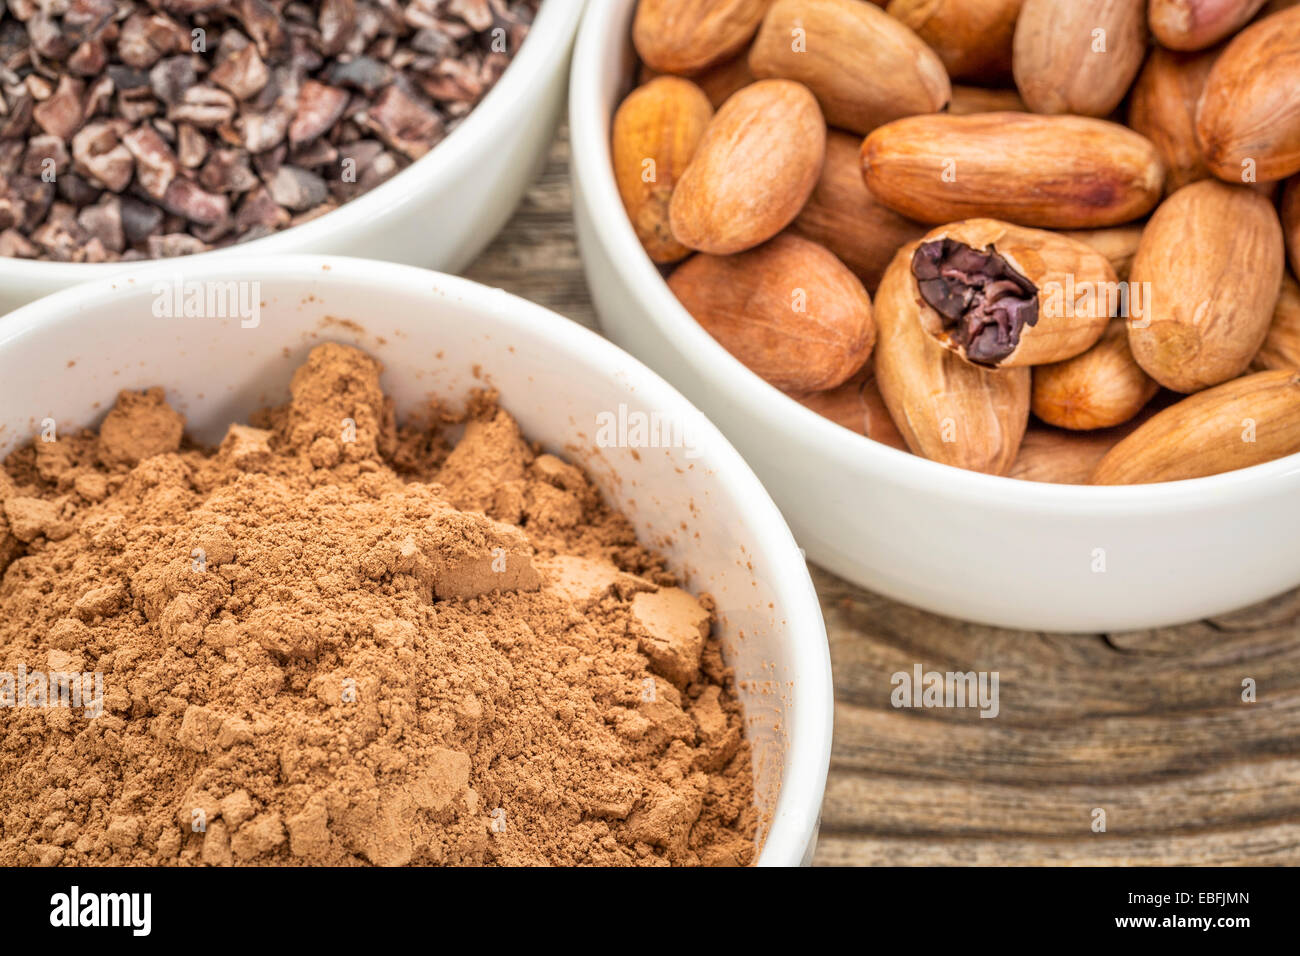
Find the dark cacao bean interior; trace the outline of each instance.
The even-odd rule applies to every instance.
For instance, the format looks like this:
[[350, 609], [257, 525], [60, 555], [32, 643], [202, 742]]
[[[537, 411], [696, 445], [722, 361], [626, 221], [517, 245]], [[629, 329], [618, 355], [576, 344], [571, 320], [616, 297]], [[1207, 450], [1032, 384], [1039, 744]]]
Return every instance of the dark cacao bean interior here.
[[922, 298], [941, 316], [944, 328], [972, 362], [994, 366], [1017, 348], [1023, 328], [1035, 325], [1038, 320], [1037, 290], [1031, 282], [1012, 267], [991, 245], [982, 251], [949, 237], [920, 244], [913, 257], [912, 272], [916, 278]]

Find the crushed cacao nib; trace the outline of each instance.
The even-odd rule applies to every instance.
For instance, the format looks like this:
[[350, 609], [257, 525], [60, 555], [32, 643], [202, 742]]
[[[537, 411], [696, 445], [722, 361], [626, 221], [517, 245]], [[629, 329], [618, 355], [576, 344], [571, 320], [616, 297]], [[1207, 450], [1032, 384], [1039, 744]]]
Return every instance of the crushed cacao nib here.
[[945, 238], [921, 244], [914, 254], [911, 267], [923, 299], [940, 315], [944, 328], [972, 362], [994, 366], [1011, 354], [1019, 344], [1022, 329], [1038, 322], [1037, 290], [1031, 282], [1017, 271], [991, 246], [982, 251], [955, 240]]
[[542, 0], [5, 0], [0, 3], [0, 256], [88, 263], [186, 255], [256, 239], [325, 213], [375, 187], [429, 152], [470, 112], [499, 79], [526, 36]]

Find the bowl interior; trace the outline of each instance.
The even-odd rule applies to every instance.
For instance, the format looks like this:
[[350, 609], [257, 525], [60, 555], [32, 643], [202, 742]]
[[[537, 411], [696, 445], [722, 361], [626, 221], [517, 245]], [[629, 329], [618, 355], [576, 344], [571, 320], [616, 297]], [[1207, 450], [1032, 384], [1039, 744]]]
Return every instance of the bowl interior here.
[[[404, 415], [436, 397], [457, 405], [475, 388], [494, 387], [528, 436], [587, 469], [609, 499], [630, 517], [643, 541], [666, 553], [691, 590], [711, 592], [719, 605], [721, 639], [736, 676], [755, 756], [755, 784], [766, 837], [761, 862], [798, 863], [813, 834], [829, 755], [830, 677], [824, 626], [805, 565], [774, 505], [731, 446], [672, 388], [617, 348], [575, 324], [499, 290], [409, 267], [340, 258], [288, 256], [259, 261], [220, 259], [178, 275], [160, 266], [82, 285], [27, 306], [0, 322], [0, 454], [31, 439], [49, 418], [62, 430], [94, 424], [111, 408], [118, 390], [162, 385], [197, 440], [216, 444], [231, 422], [244, 422], [255, 409], [287, 400], [289, 377], [313, 346], [327, 340], [356, 344], [383, 361], [385, 388]], [[202, 316], [185, 317], [177, 307], [193, 294], [212, 295], [225, 294], [225, 306], [205, 297]], [[627, 429], [661, 423], [639, 449]]]
[[[613, 114], [622, 98], [634, 85], [638, 61], [629, 36], [638, 0], [605, 0], [588, 8], [575, 52], [570, 95], [570, 115], [576, 200], [599, 212], [591, 217], [592, 225], [622, 284], [635, 296], [660, 333], [674, 343], [694, 374], [709, 383], [710, 393], [732, 410], [762, 423], [763, 432], [798, 435], [802, 444], [815, 446], [823, 467], [903, 481], [926, 493], [979, 507], [995, 502], [1009, 510], [1053, 515], [1064, 509], [1096, 515], [1133, 516], [1179, 510], [1246, 491], [1257, 483], [1293, 480], [1300, 471], [1300, 454], [1211, 477], [1148, 485], [1101, 487], [1039, 483], [971, 472], [912, 455], [861, 437], [800, 404], [752, 372], [708, 334], [678, 302], [659, 270], [642, 249], [620, 199], [614, 179], [609, 141]], [[709, 402], [695, 398], [714, 418], [723, 419]], [[738, 437], [743, 452], [755, 460]], [[676, 382], [673, 370], [663, 369]]]

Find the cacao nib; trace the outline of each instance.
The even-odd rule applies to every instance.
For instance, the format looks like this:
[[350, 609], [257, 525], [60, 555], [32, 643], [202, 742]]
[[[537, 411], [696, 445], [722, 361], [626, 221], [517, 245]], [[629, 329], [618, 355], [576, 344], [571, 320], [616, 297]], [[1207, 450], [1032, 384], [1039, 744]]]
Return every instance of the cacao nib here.
[[182, 48], [185, 36], [181, 28], [167, 17], [138, 12], [129, 16], [123, 25], [117, 47], [117, 57], [127, 66], [141, 70], [148, 70], [164, 56]]
[[72, 138], [72, 153], [76, 171], [113, 192], [121, 192], [130, 183], [134, 170], [134, 158], [128, 149], [122, 144], [119, 131], [112, 122], [96, 122], [83, 128]]
[[150, 79], [148, 71], [121, 64], [109, 65], [106, 71], [107, 75], [113, 82], [116, 89], [120, 92], [146, 91], [150, 89]]
[[100, 186], [93, 184], [74, 172], [70, 172], [57, 177], [57, 195], [66, 202], [70, 203], [79, 208], [94, 203], [103, 195], [113, 195], [110, 193], [106, 194]]
[[282, 165], [266, 185], [272, 197], [279, 205], [296, 212], [304, 211], [323, 202], [327, 195], [327, 186], [322, 178], [306, 170], [291, 165]]
[[[19, 138], [27, 134], [34, 118], [35, 100], [25, 92], [8, 98], [8, 116], [0, 118], [0, 139], [6, 140]], [[79, 121], [79, 112], [75, 118]]]
[[93, 42], [111, 22], [115, 14], [117, 6], [114, 0], [74, 0], [61, 19], [61, 28], [66, 38], [73, 43]]
[[69, 161], [69, 154], [65, 141], [59, 137], [51, 135], [41, 135], [30, 138], [26, 152], [21, 169], [24, 175], [40, 178], [50, 172], [56, 175], [67, 170]]
[[289, 129], [289, 142], [295, 145], [312, 142], [334, 127], [341, 117], [351, 97], [346, 91], [309, 80], [303, 86], [299, 95], [296, 114]]
[[0, 232], [0, 255], [17, 258], [35, 258], [40, 254], [36, 247], [18, 229], [8, 228]]
[[249, 45], [235, 52], [220, 63], [211, 73], [210, 79], [239, 100], [249, 99], [261, 91], [267, 84], [270, 74], [256, 47]]
[[120, 208], [125, 240], [132, 245], [137, 245], [145, 242], [149, 237], [160, 229], [163, 219], [163, 211], [157, 207], [137, 200], [125, 195], [121, 200]]
[[227, 197], [208, 192], [192, 180], [181, 178], [172, 181], [161, 203], [164, 209], [189, 221], [204, 226], [210, 226], [221, 222], [229, 216], [229, 203]]
[[944, 328], [972, 362], [993, 366], [1013, 352], [1019, 343], [1021, 330], [1038, 322], [1038, 300], [1036, 287], [991, 246], [981, 251], [955, 240], [944, 238], [921, 244], [914, 253], [911, 268], [922, 298], [940, 315]]
[[189, 55], [180, 55], [161, 60], [153, 67], [149, 74], [151, 88], [155, 97], [167, 105], [173, 105], [179, 102], [185, 94], [197, 81], [197, 73]]
[[214, 151], [198, 176], [199, 182], [205, 189], [215, 193], [244, 193], [256, 187], [261, 182], [250, 166], [248, 155], [242, 151], [227, 148]]
[[166, 234], [149, 236], [147, 240], [147, 253], [150, 258], [167, 258], [195, 254], [208, 251], [209, 245], [195, 236], [183, 233]]
[[354, 29], [356, 22], [356, 0], [321, 0], [318, 23], [320, 34], [320, 50], [324, 56], [334, 56], [343, 51], [348, 36]]
[[98, 41], [93, 40], [85, 42], [78, 46], [68, 61], [68, 68], [71, 72], [81, 76], [89, 77], [98, 75], [104, 70], [107, 64], [107, 52], [104, 44]]
[[179, 162], [167, 143], [152, 126], [136, 127], [122, 137], [122, 141], [135, 159], [136, 167], [136, 180], [153, 199], [162, 201], [179, 169]]
[[0, 140], [0, 179], [18, 173], [22, 165], [26, 150], [24, 142], [18, 138], [11, 140]]
[[445, 6], [446, 12], [463, 20], [466, 25], [476, 32], [482, 32], [487, 30], [493, 25], [494, 19], [487, 0], [448, 0]]
[[187, 169], [193, 169], [202, 165], [209, 152], [209, 146], [207, 140], [197, 128], [187, 123], [179, 123], [177, 130], [177, 153], [180, 164]]
[[349, 61], [336, 63], [327, 73], [328, 82], [361, 91], [367, 94], [372, 94], [392, 82], [393, 70], [386, 64], [367, 56], [359, 56]]
[[243, 232], [259, 226], [272, 232], [282, 228], [288, 224], [290, 218], [287, 212], [277, 204], [265, 187], [258, 187], [245, 198], [236, 215], [236, 228]]
[[26, 206], [22, 198], [9, 190], [6, 183], [6, 188], [0, 192], [0, 229], [8, 230], [22, 223], [26, 215]]
[[27, 21], [27, 29], [33, 50], [43, 59], [56, 60], [66, 58], [70, 51], [68, 38], [61, 31], [59, 23], [43, 11], [39, 11]]
[[94, 117], [109, 114], [115, 90], [115, 86], [111, 78], [105, 75], [95, 80], [85, 95], [82, 107], [82, 117], [84, 123]]
[[[21, 177], [11, 183], [14, 192], [23, 202], [23, 219], [20, 228], [29, 233], [38, 226], [48, 214], [54, 203], [56, 190], [54, 185], [41, 179]], [[72, 178], [66, 175], [63, 179]]]
[[121, 209], [121, 201], [118, 197], [109, 195], [105, 197], [99, 204], [82, 208], [77, 217], [78, 224], [92, 237], [98, 240], [106, 253], [122, 253], [125, 247]]
[[81, 102], [84, 85], [81, 80], [65, 75], [60, 81], [54, 94], [34, 108], [32, 115], [37, 125], [46, 133], [65, 141], [69, 140], [81, 126], [83, 116]]
[[175, 122], [186, 122], [196, 127], [207, 129], [214, 128], [232, 120], [236, 113], [236, 104], [233, 98], [225, 91], [212, 87], [202, 85], [190, 87], [186, 90], [180, 102], [168, 109], [166, 118]]
[[363, 119], [364, 123], [391, 147], [413, 159], [421, 156], [430, 149], [429, 142], [437, 137], [442, 127], [442, 121], [436, 113], [426, 108], [402, 91], [394, 84], [385, 88]]

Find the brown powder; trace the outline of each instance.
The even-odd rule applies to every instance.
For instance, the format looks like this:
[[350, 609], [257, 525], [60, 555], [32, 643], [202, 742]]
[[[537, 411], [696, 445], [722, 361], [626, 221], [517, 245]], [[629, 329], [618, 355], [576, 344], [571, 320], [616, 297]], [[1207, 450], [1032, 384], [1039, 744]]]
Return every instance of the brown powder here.
[[[355, 349], [333, 344], [318, 347], [292, 380], [290, 404], [230, 430], [216, 451], [183, 443], [183, 420], [156, 391], [122, 394], [100, 429], [37, 442], [10, 455], [0, 476], [0, 670], [0, 787], [0, 864], [749, 864], [756, 854], [750, 754], [730, 674], [710, 633], [712, 602], [686, 593], [578, 468], [528, 445], [511, 417], [486, 396], [474, 403], [461, 440], [451, 448], [444, 421], [398, 428], [375, 361]], [[53, 674], [102, 674], [102, 714], [95, 717], [89, 676], [80, 708], [36, 699]]]

